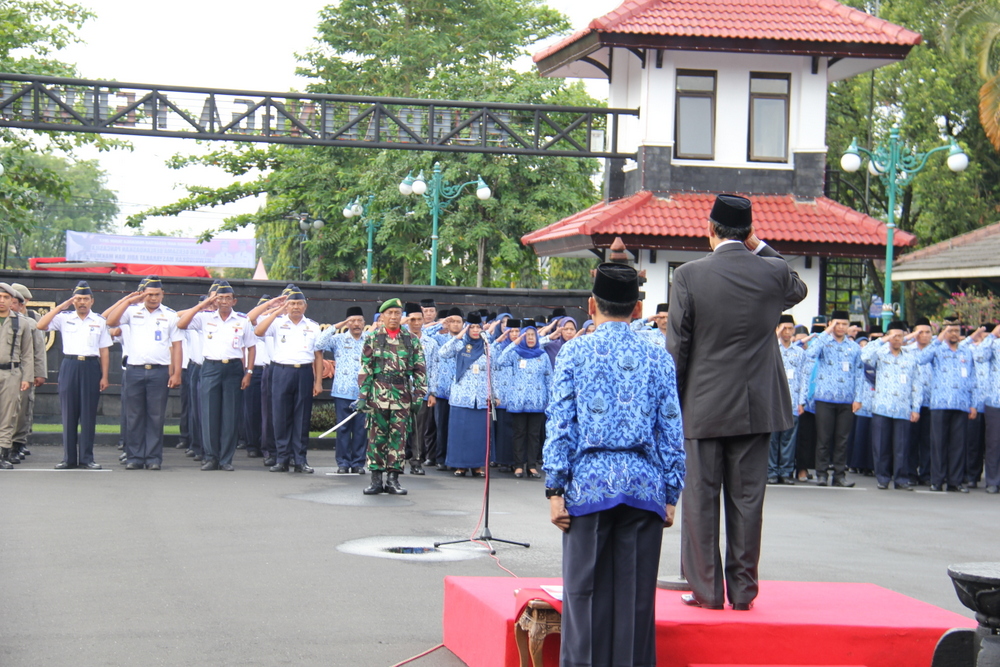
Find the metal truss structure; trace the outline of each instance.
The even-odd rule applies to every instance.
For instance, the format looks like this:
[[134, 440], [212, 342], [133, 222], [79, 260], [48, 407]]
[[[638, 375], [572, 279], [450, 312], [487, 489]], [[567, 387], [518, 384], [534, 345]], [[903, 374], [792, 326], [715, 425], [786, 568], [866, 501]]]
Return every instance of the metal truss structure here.
[[320, 94], [278, 93], [140, 84], [0, 73], [0, 127], [41, 130], [308, 145], [452, 152], [632, 159], [636, 155], [619, 150], [619, 136], [625, 123], [636, 122], [640, 111], [632, 109], [425, 100]]

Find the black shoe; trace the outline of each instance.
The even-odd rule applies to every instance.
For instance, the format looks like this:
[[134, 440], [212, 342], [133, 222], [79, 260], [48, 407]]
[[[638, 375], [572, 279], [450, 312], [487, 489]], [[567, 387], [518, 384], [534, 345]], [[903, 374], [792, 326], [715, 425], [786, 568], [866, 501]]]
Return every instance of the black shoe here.
[[336, 474], [349, 474], [351, 471], [349, 467], [341, 466], [340, 465], [337, 469]]
[[445, 463], [441, 462], [436, 465], [436, 469], [439, 471], [446, 471], [449, 469], [447, 465]]
[[964, 484], [958, 486], [958, 491], [962, 493], [969, 493], [970, 491], [968, 486]]
[[879, 490], [884, 490], [888, 489], [888, 485], [887, 483], [877, 482], [877, 485], [876, 485]]
[[965, 485], [970, 489], [974, 489], [978, 488], [978, 482], [974, 481], [970, 481]]
[[498, 471], [501, 473], [508, 473], [512, 472], [512, 470], [511, 466], [504, 465], [500, 465]]
[[401, 487], [398, 480], [399, 471], [388, 471], [387, 478], [383, 488], [385, 493], [396, 495], [407, 495], [407, 490]]
[[272, 456], [268, 456], [270, 457], [265, 458], [263, 462], [263, 465], [268, 467], [276, 465], [277, 461], [276, 462], [276, 457]]
[[779, 484], [779, 478], [776, 476], [772, 476], [767, 478], [767, 484], [770, 485], [775, 485]]
[[411, 474], [421, 476], [425, 475], [425, 472], [419, 463], [412, 463], [410, 466], [410, 470]]
[[224, 471], [230, 471], [230, 472], [235, 470], [234, 466], [230, 464], [221, 464], [218, 468]]
[[429, 467], [433, 467], [437, 465], [437, 464], [436, 460], [432, 459], [428, 459], [423, 462], [423, 465]]
[[261, 458], [262, 454], [260, 450], [256, 449], [247, 449], [247, 458]]
[[943, 490], [941, 486], [939, 485], [931, 484], [929, 488], [930, 492], [942, 492]]
[[275, 464], [269, 468], [270, 472], [288, 472], [289, 469], [287, 464]]
[[0, 469], [6, 470], [13, 469], [14, 466], [6, 460], [6, 457], [0, 459]]
[[896, 490], [911, 491], [915, 490], [913, 486], [908, 483], [900, 483], [898, 482], [894, 484], [894, 489]]
[[237, 450], [242, 450], [247, 449], [247, 444], [244, 442], [239, 442], [236, 447]]
[[731, 607], [735, 611], [750, 611], [753, 607], [754, 603], [752, 601], [748, 603], [732, 603]]
[[788, 477], [780, 477], [780, 484], [785, 485], [795, 485], [795, 479], [790, 476]]
[[855, 486], [855, 482], [849, 482], [844, 476], [839, 478], [834, 478], [832, 482], [832, 486], [836, 487], [847, 488], [851, 488]]
[[117, 446], [117, 448], [119, 451], [123, 451], [124, 449], [124, 445], [123, 443], [119, 443]]
[[198, 462], [202, 462], [205, 458], [201, 455], [197, 455], [196, 453], [196, 455], [192, 457], [194, 461]]
[[724, 605], [707, 605], [698, 601], [693, 594], [682, 594], [681, 599], [682, 603], [688, 606], [699, 607], [704, 609], [717, 610], [722, 610]]
[[195, 457], [197, 453], [193, 450], [189, 449], [190, 450], [186, 450], [185, 455], [186, 457], [191, 458]]
[[383, 493], [384, 489], [383, 480], [383, 472], [371, 472], [371, 482], [369, 486], [363, 490], [363, 494], [368, 495], [377, 495]]
[[88, 469], [91, 470], [101, 470], [102, 466], [101, 465], [96, 463], [97, 462], [90, 462], [92, 463], [85, 464], [80, 467]]
[[307, 464], [300, 465], [294, 465], [294, 472], [299, 473], [311, 474], [314, 473], [314, 469]]
[[19, 453], [21, 458], [23, 459], [27, 456], [31, 456], [31, 452], [27, 449], [26, 445], [21, 445], [19, 449]]
[[58, 470], [69, 469], [73, 469], [77, 467], [76, 465], [72, 465], [64, 461], [56, 465], [54, 469]]
[[990, 485], [986, 486], [986, 493], [991, 494], [995, 494], [1000, 493], [1000, 488], [996, 485]]
[[828, 479], [826, 475], [816, 475], [816, 482], [817, 486], [824, 487], [828, 486]]
[[146, 466], [147, 471], [148, 470], [157, 471], [161, 470], [161, 465], [159, 464], [154, 463]]
[[206, 471], [213, 471], [219, 469], [219, 464], [214, 460], [210, 459], [205, 461], [205, 463], [201, 466], [201, 470]]
[[360, 466], [352, 469], [357, 474], [362, 475], [366, 474], [366, 471], [365, 466]]
[[179, 441], [177, 445], [175, 445], [176, 450], [177, 449], [186, 449], [187, 447], [187, 443], [183, 441]]
[[128, 463], [125, 469], [128, 470], [138, 470], [143, 468], [143, 465], [138, 463]]

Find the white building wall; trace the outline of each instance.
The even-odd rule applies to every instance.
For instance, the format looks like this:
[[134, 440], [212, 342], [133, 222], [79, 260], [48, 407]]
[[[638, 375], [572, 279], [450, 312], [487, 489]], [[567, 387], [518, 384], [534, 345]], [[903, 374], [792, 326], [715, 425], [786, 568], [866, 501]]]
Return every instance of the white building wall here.
[[[825, 135], [827, 83], [825, 59], [821, 59], [817, 74], [811, 72], [811, 57], [797, 56], [670, 51], [664, 52], [662, 68], [655, 68], [655, 52], [647, 54], [647, 66], [643, 71], [636, 57], [623, 50], [618, 50], [610, 90], [609, 104], [620, 107], [619, 100], [633, 99], [633, 86], [638, 79], [642, 82], [638, 104], [641, 110], [639, 125], [641, 145], [673, 146], [674, 142], [675, 81], [677, 69], [708, 70], [717, 72], [715, 135], [715, 160], [674, 160], [674, 164], [685, 165], [792, 169], [791, 156], [796, 152], [826, 152]], [[789, 134], [789, 164], [747, 161], [749, 121], [749, 85], [751, 72], [790, 73]], [[625, 53], [630, 57], [623, 63], [621, 53]]]
[[[639, 59], [627, 49], [614, 49], [611, 63], [612, 81], [609, 90], [608, 105], [613, 108], [637, 108], [644, 109], [643, 91], [645, 87], [644, 74]], [[620, 152], [636, 152], [642, 141], [642, 118], [622, 117], [618, 148]]]
[[[635, 266], [636, 270], [646, 270], [646, 282], [642, 288], [645, 293], [643, 305], [643, 316], [648, 318], [654, 314], [657, 304], [665, 302], [669, 303], [668, 286], [668, 271], [671, 263], [682, 263], [702, 258], [709, 252], [707, 239], [705, 252], [693, 251], [657, 251], [655, 263], [650, 262], [650, 250], [641, 250]], [[820, 282], [819, 259], [813, 257], [810, 269], [805, 269], [806, 257], [786, 256], [785, 258], [808, 287], [808, 294], [805, 299], [789, 311], [793, 316], [797, 324], [810, 325], [813, 316], [819, 313], [819, 290]]]

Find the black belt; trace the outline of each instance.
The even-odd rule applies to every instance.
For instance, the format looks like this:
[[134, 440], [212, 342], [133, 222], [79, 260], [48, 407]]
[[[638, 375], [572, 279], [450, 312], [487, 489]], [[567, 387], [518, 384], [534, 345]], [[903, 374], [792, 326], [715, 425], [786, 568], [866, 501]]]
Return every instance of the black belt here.
[[282, 367], [293, 368], [297, 368], [295, 369], [306, 367], [312, 367], [312, 363], [292, 364], [284, 364], [275, 362], [271, 362], [273, 365]]
[[10, 370], [19, 368], [20, 364], [19, 362], [13, 362], [7, 363], [0, 364], [0, 370]]
[[98, 359], [98, 356], [70, 355], [67, 355], [63, 358], [70, 360], [84, 361], [90, 359]]
[[140, 368], [144, 368], [145, 370], [149, 370], [157, 368], [167, 368], [170, 366], [166, 364], [129, 364], [130, 367]]
[[205, 358], [204, 363], [215, 363], [228, 364], [234, 362], [240, 362], [241, 360], [240, 358], [220, 359], [222, 360], [209, 359]]
[[375, 381], [385, 381], [395, 385], [401, 385], [406, 384], [407, 376], [396, 374], [375, 374]]

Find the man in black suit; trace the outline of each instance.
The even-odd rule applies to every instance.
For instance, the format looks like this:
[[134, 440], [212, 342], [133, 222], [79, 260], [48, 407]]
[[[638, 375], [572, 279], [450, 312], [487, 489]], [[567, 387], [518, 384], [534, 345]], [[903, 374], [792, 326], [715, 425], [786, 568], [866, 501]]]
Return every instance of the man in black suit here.
[[[687, 455], [687, 485], [682, 496], [682, 566], [693, 592], [683, 597], [686, 604], [721, 610], [726, 597], [736, 610], [749, 610], [758, 591], [758, 565], [770, 433], [792, 427], [789, 390], [774, 332], [782, 312], [800, 302], [808, 292], [805, 284], [777, 252], [759, 240], [753, 232], [751, 201], [734, 195], [718, 195], [706, 227], [713, 254], [675, 269], [670, 296], [667, 345], [675, 360]], [[725, 501], [727, 554], [724, 568], [719, 551], [720, 490]]]

